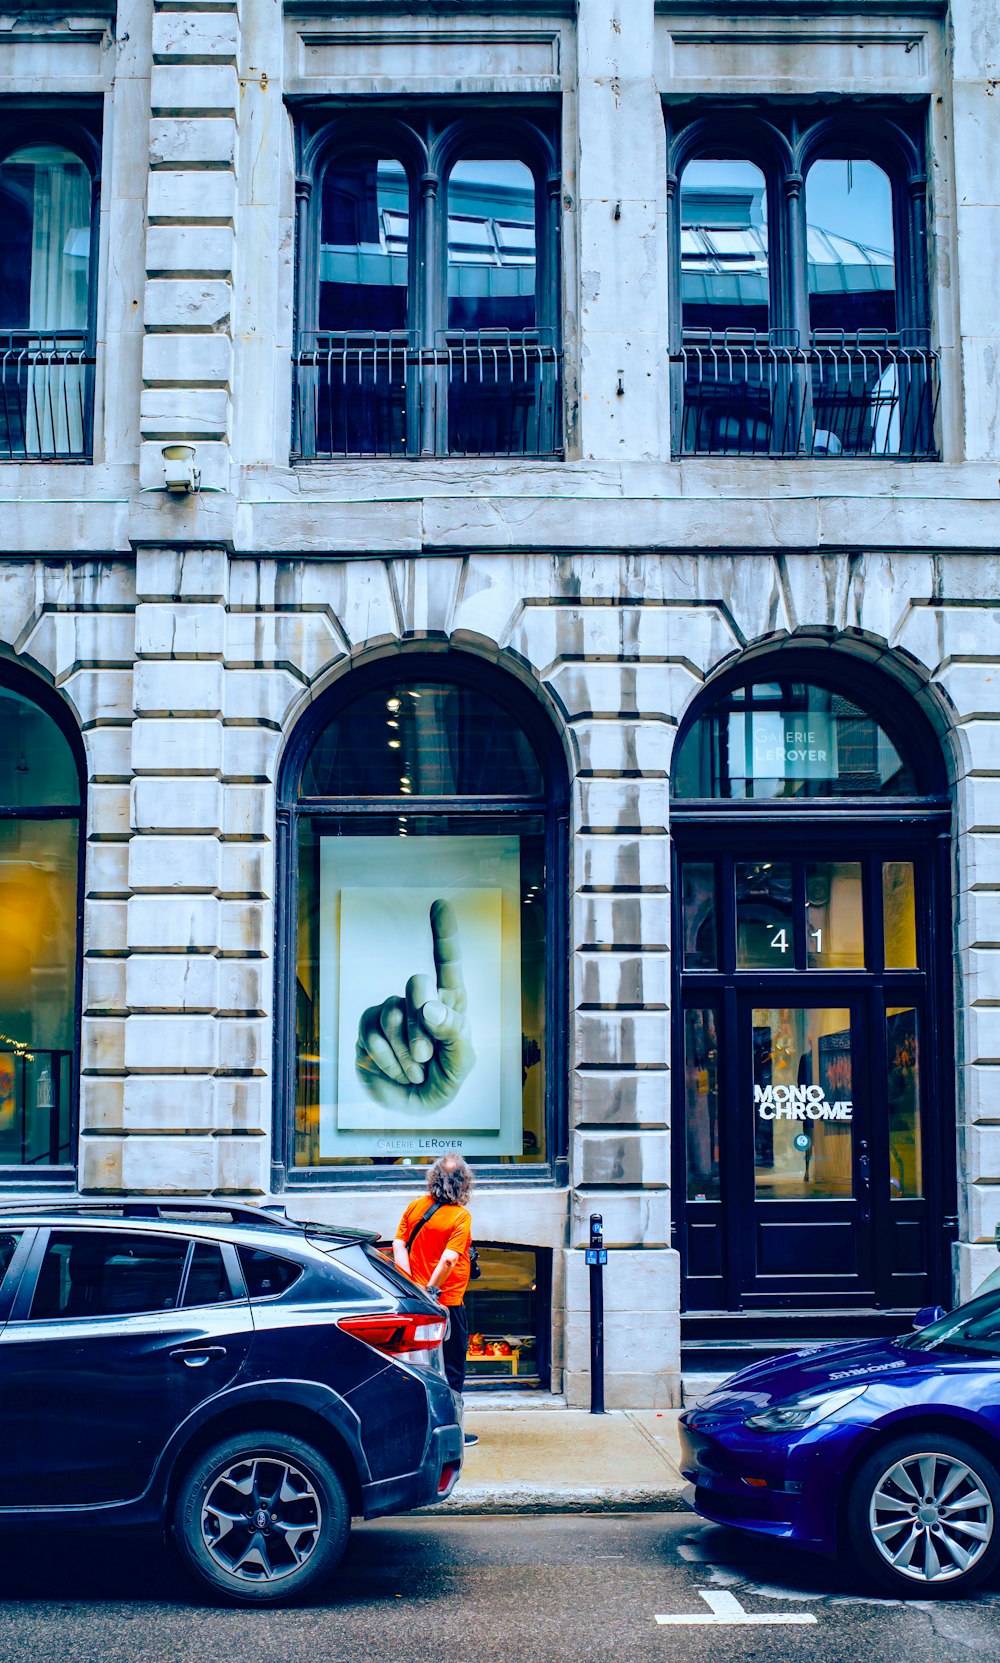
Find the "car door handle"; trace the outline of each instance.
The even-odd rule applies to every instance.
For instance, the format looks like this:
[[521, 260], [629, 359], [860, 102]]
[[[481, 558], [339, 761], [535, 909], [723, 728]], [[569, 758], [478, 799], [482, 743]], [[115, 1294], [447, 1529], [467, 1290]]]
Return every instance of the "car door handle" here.
[[221, 1346], [201, 1346], [203, 1347], [179, 1348], [171, 1351], [169, 1355], [172, 1360], [182, 1361], [185, 1365], [191, 1368], [200, 1368], [212, 1360], [226, 1357], [226, 1348]]

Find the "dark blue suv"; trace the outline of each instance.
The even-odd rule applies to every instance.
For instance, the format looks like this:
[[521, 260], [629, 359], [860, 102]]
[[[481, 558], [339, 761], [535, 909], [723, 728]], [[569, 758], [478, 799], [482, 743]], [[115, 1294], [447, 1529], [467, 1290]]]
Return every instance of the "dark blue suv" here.
[[373, 1235], [298, 1223], [251, 1208], [124, 1203], [8, 1206], [0, 1210], [0, 1525], [164, 1527], [190, 1569], [219, 1593], [257, 1606], [291, 1598], [334, 1570], [345, 1550], [352, 1514], [369, 1518], [425, 1505], [449, 1495], [461, 1472], [462, 1438], [459, 1406], [444, 1377], [441, 1351], [448, 1315], [376, 1250]]

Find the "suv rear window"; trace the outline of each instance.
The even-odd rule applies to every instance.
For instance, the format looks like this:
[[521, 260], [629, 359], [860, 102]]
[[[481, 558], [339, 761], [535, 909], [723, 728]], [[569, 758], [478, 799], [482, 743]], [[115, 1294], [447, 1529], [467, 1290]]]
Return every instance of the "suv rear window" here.
[[241, 1266], [250, 1298], [276, 1297], [285, 1291], [303, 1274], [303, 1267], [298, 1263], [286, 1260], [263, 1250], [246, 1247], [241, 1245], [238, 1249]]
[[32, 1301], [30, 1318], [36, 1320], [148, 1313], [176, 1307], [188, 1244], [183, 1238], [113, 1231], [99, 1233], [66, 1231], [50, 1235]]
[[0, 1233], [0, 1282], [6, 1274], [17, 1246], [21, 1239], [22, 1232], [5, 1232]]
[[184, 1308], [195, 1307], [230, 1301], [233, 1296], [221, 1249], [217, 1244], [200, 1242], [195, 1244], [182, 1301]]

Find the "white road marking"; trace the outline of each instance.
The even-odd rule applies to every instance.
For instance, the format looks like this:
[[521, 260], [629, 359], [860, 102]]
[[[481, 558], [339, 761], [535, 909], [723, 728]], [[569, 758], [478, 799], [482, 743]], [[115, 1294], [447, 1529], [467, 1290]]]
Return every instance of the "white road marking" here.
[[704, 1626], [817, 1624], [817, 1617], [811, 1613], [748, 1613], [734, 1595], [726, 1590], [697, 1588], [693, 1591], [700, 1594], [710, 1608], [710, 1613], [656, 1615], [654, 1620], [660, 1625], [687, 1626], [693, 1625]]

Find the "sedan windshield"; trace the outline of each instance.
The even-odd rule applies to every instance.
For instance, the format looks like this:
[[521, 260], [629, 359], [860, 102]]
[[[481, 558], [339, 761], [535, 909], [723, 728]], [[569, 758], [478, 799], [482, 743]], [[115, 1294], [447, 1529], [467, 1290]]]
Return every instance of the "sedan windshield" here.
[[1000, 1290], [992, 1290], [917, 1332], [903, 1336], [895, 1343], [906, 1350], [983, 1353], [1000, 1358]]

